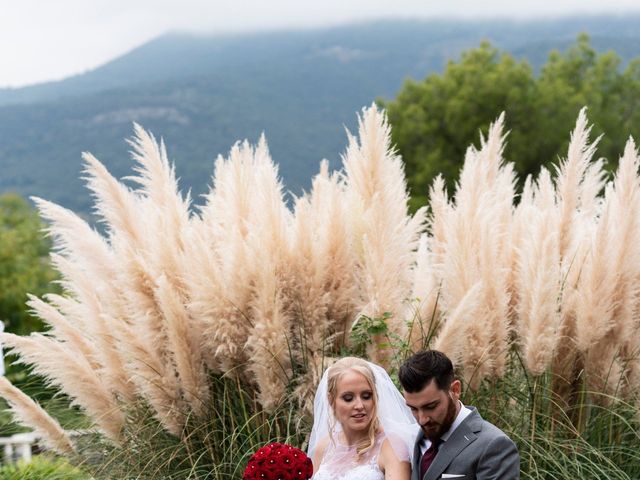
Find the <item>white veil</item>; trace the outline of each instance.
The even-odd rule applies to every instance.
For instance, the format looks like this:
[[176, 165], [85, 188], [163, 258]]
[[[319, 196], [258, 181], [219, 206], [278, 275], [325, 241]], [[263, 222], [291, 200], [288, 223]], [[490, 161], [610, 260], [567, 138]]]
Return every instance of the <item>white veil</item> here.
[[[380, 423], [398, 458], [402, 460], [409, 460], [413, 452], [415, 441], [419, 431], [419, 427], [405, 402], [403, 397], [395, 386], [387, 373], [382, 367], [367, 361], [368, 365], [373, 372], [378, 399], [377, 410]], [[308, 445], [308, 454], [311, 459], [319, 442], [328, 436], [330, 424], [333, 414], [328, 398], [328, 371], [330, 367], [325, 370], [317, 389], [314, 401], [314, 421]], [[338, 422], [333, 422], [334, 426], [332, 435], [338, 433], [341, 428]]]

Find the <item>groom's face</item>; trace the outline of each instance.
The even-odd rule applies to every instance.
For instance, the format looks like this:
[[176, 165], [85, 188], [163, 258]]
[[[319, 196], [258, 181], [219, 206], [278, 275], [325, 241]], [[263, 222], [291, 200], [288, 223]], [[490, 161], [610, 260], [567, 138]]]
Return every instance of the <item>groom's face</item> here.
[[425, 436], [431, 440], [436, 440], [449, 430], [455, 419], [460, 409], [459, 398], [460, 390], [461, 386], [459, 380], [454, 380], [448, 390], [443, 390], [439, 389], [435, 381], [431, 380], [421, 391], [412, 393], [404, 391], [403, 393], [406, 403], [409, 407], [414, 417], [421, 427]]

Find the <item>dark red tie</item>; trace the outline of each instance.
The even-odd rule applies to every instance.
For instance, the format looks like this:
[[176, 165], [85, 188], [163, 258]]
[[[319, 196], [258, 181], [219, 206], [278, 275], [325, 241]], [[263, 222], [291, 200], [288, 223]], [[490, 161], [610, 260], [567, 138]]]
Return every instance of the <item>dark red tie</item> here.
[[422, 456], [420, 466], [420, 479], [423, 479], [426, 473], [433, 461], [435, 457], [438, 452], [439, 445], [439, 441], [433, 441], [431, 445], [425, 452]]

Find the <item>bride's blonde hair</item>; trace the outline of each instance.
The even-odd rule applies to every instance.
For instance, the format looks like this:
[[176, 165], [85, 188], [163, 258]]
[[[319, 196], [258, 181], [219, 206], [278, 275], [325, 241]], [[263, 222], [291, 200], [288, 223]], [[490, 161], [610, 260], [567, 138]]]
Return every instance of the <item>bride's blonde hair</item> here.
[[327, 376], [327, 390], [329, 403], [332, 409], [331, 422], [329, 433], [332, 442], [334, 442], [332, 434], [333, 428], [335, 424], [335, 405], [337, 393], [337, 386], [340, 380], [347, 372], [352, 371], [356, 372], [364, 376], [372, 390], [373, 410], [370, 414], [371, 420], [369, 424], [366, 439], [357, 446], [356, 450], [359, 458], [373, 447], [376, 435], [380, 430], [380, 423], [377, 410], [378, 402], [378, 396], [375, 381], [375, 377], [373, 372], [365, 360], [355, 357], [344, 357], [332, 365], [329, 369]]

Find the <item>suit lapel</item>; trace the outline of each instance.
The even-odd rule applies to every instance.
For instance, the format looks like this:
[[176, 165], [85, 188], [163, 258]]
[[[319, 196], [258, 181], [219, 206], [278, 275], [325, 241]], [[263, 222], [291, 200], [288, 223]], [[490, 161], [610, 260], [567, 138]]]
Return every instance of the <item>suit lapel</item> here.
[[461, 423], [451, 435], [447, 441], [442, 444], [434, 460], [426, 474], [423, 480], [435, 480], [440, 477], [443, 472], [458, 454], [471, 443], [477, 439], [476, 433], [480, 431], [482, 427], [482, 419], [476, 410], [472, 408], [472, 413]]

